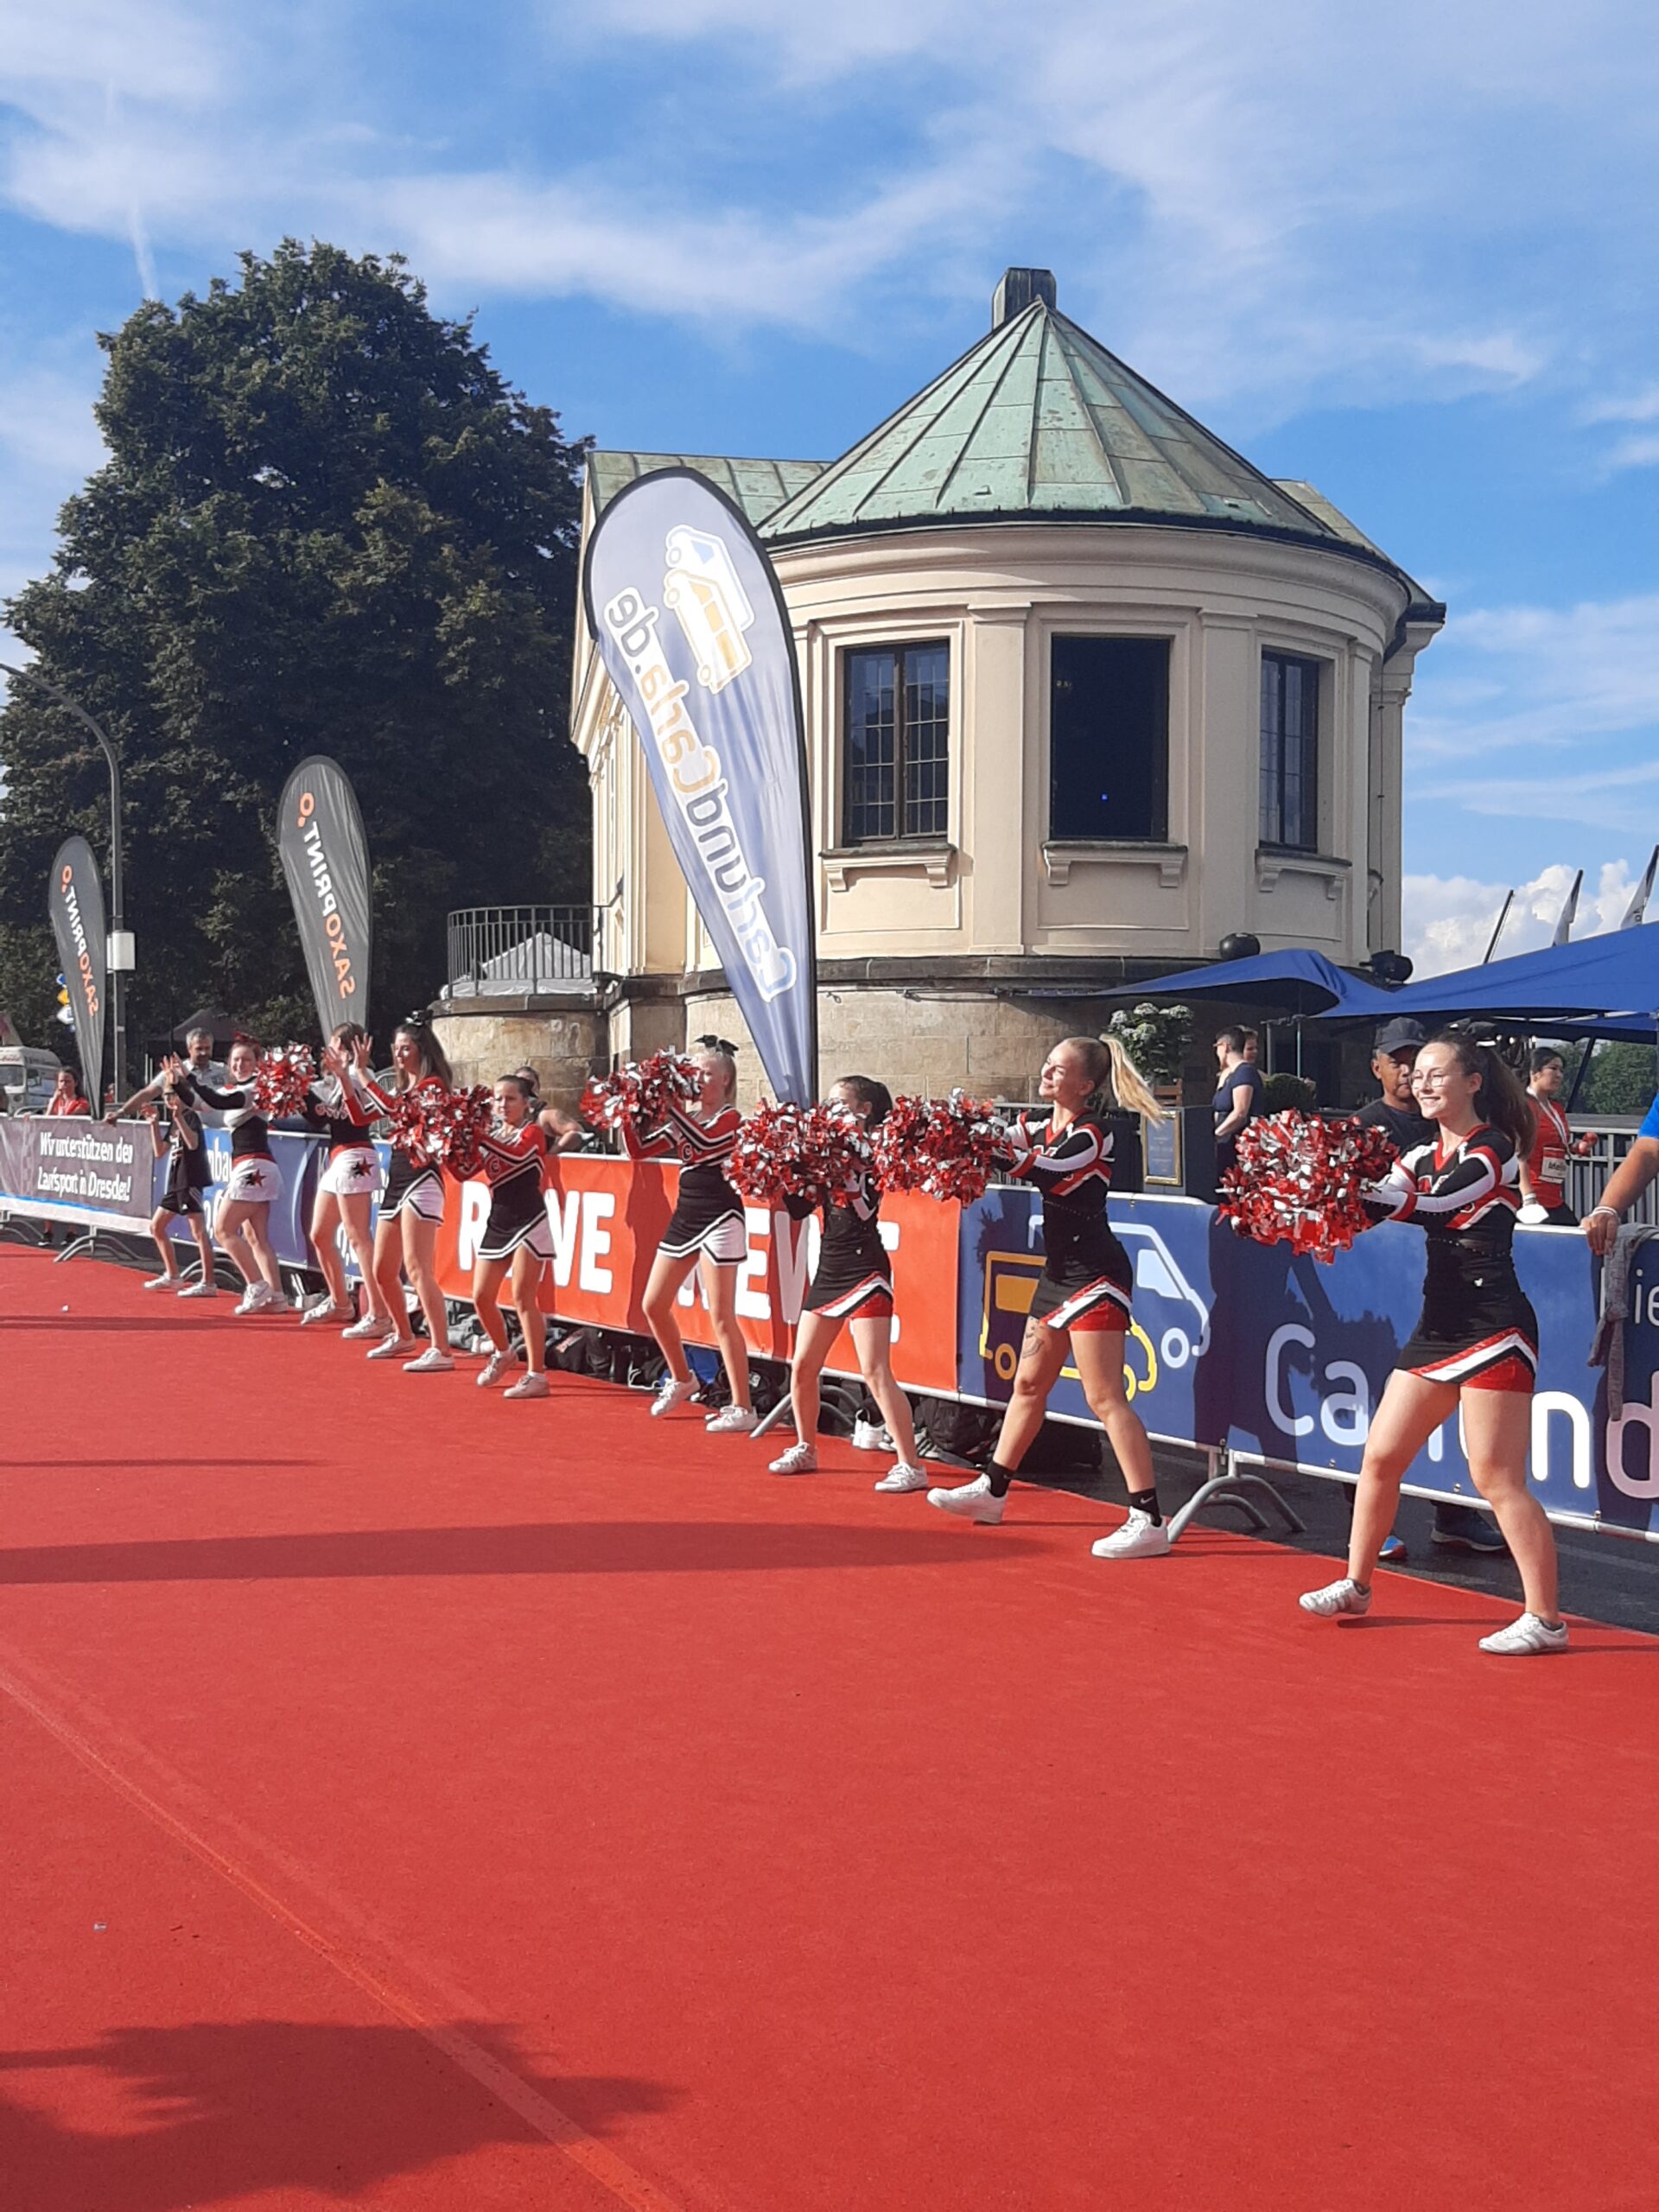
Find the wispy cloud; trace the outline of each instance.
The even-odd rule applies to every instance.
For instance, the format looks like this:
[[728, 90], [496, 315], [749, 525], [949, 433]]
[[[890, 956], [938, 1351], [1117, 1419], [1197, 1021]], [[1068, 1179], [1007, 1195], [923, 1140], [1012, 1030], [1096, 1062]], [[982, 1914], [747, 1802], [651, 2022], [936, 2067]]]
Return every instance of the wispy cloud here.
[[[1484, 956], [1510, 888], [1516, 894], [1494, 957], [1504, 957], [1548, 944], [1577, 868], [1569, 862], [1550, 863], [1524, 884], [1511, 887], [1465, 875], [1408, 874], [1402, 880], [1404, 947], [1421, 976], [1436, 975], [1478, 963]], [[1630, 904], [1635, 885], [1629, 863], [1620, 860], [1603, 864], [1594, 885], [1581, 893], [1573, 938], [1590, 937], [1619, 926]]]
[[1522, 606], [1453, 613], [1444, 636], [1420, 665], [1409, 728], [1409, 750], [1414, 765], [1430, 771], [1446, 761], [1529, 747], [1568, 750], [1589, 741], [1659, 728], [1659, 593], [1641, 594], [1560, 607]]

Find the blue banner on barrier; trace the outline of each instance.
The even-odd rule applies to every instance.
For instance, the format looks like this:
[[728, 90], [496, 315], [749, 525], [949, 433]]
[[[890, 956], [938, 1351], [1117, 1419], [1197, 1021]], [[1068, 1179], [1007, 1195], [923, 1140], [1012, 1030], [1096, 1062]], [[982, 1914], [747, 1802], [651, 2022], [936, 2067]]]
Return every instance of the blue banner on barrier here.
[[[1135, 1264], [1134, 1325], [1125, 1351], [1130, 1398], [1151, 1433], [1331, 1472], [1357, 1474], [1372, 1413], [1420, 1307], [1424, 1265], [1422, 1233], [1384, 1224], [1327, 1266], [1241, 1240], [1205, 1205], [1183, 1199], [1141, 1197], [1115, 1199], [1112, 1223]], [[1532, 1477], [1535, 1492], [1552, 1512], [1593, 1517], [1632, 1532], [1659, 1535], [1659, 1250], [1645, 1247], [1634, 1270], [1624, 1417], [1608, 1422], [1604, 1375], [1586, 1363], [1597, 1323], [1597, 1266], [1580, 1235], [1541, 1229], [1517, 1234], [1517, 1268], [1541, 1323], [1541, 1366], [1533, 1421]], [[1007, 1399], [1041, 1258], [1039, 1206], [1031, 1193], [1003, 1187], [963, 1211], [960, 1274], [960, 1382], [963, 1395], [998, 1404]], [[1475, 1495], [1454, 1421], [1437, 1433], [1407, 1478], [1413, 1488], [1465, 1500]], [[1068, 1368], [1050, 1403], [1057, 1415], [1090, 1418], [1075, 1370]]]
[[[282, 1266], [312, 1270], [316, 1266], [308, 1232], [323, 1147], [316, 1139], [272, 1132], [271, 1154], [281, 1178], [281, 1192], [269, 1208], [268, 1231], [276, 1259]], [[231, 1168], [231, 1141], [226, 1131], [209, 1128], [204, 1134], [211, 1180], [205, 1199], [211, 1217]], [[191, 1242], [188, 1226], [178, 1221], [170, 1231], [175, 1241]], [[157, 1161], [156, 1201], [165, 1186], [166, 1160]], [[348, 1274], [355, 1276], [355, 1265], [347, 1251], [346, 1257]], [[388, 1148], [378, 1147], [385, 1169]]]

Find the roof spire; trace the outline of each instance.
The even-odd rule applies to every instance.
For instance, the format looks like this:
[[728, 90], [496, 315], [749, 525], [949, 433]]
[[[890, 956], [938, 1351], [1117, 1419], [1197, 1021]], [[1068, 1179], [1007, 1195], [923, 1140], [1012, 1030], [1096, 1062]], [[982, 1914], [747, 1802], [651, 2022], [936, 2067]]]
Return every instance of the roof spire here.
[[1039, 268], [1010, 267], [1006, 270], [993, 295], [991, 328], [997, 329], [1026, 310], [1036, 300], [1040, 299], [1051, 311], [1057, 308], [1057, 286], [1052, 271]]

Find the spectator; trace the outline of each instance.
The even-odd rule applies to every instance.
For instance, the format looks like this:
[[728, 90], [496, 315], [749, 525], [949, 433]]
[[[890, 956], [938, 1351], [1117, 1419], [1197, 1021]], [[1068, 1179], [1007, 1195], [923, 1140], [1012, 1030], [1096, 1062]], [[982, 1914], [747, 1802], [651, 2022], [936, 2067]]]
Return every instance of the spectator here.
[[1419, 1050], [1427, 1040], [1421, 1025], [1408, 1017], [1396, 1017], [1380, 1026], [1374, 1039], [1371, 1071], [1382, 1095], [1360, 1110], [1357, 1117], [1363, 1124], [1383, 1127], [1401, 1154], [1419, 1145], [1435, 1140], [1436, 1127], [1419, 1112], [1411, 1086], [1412, 1072]]
[[1524, 1203], [1520, 1218], [1524, 1222], [1541, 1221], [1554, 1226], [1578, 1226], [1578, 1217], [1566, 1202], [1567, 1160], [1569, 1151], [1582, 1156], [1594, 1146], [1593, 1135], [1575, 1141], [1559, 1099], [1566, 1080], [1562, 1054], [1554, 1046], [1539, 1046], [1531, 1052], [1529, 1096], [1535, 1130], [1531, 1147], [1519, 1163], [1521, 1188]]
[[[224, 1065], [214, 1058], [213, 1033], [204, 1027], [191, 1027], [186, 1037], [185, 1072], [213, 1088], [223, 1088], [226, 1080]], [[149, 1106], [162, 1098], [163, 1081], [159, 1077], [130, 1096], [122, 1105], [107, 1107], [105, 1120], [113, 1121], [146, 1111]]]
[[550, 1106], [541, 1109], [537, 1118], [545, 1133], [549, 1154], [579, 1154], [588, 1150], [588, 1133], [577, 1116], [565, 1107]]
[[1659, 1176], [1659, 1097], [1649, 1107], [1629, 1153], [1618, 1166], [1604, 1189], [1600, 1201], [1585, 1218], [1582, 1225], [1592, 1250], [1605, 1255], [1613, 1246], [1623, 1215]]
[[49, 1116], [90, 1115], [91, 1110], [78, 1077], [67, 1067], [60, 1067], [56, 1077], [54, 1095], [45, 1111]]
[[1217, 1034], [1214, 1049], [1220, 1073], [1218, 1086], [1212, 1103], [1216, 1116], [1216, 1165], [1218, 1177], [1235, 1164], [1236, 1138], [1241, 1129], [1263, 1112], [1263, 1080], [1258, 1067], [1246, 1056], [1246, 1044], [1255, 1033], [1239, 1027], [1229, 1027]]
[[1255, 1029], [1246, 1027], [1242, 1032], [1243, 1041], [1242, 1051], [1243, 1058], [1252, 1065], [1259, 1065], [1260, 1051], [1259, 1033]]

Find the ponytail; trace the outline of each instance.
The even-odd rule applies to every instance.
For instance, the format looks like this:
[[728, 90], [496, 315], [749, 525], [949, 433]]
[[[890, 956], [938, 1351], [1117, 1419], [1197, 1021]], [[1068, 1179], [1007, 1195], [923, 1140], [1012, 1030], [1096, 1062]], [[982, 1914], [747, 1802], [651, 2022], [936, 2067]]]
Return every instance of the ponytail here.
[[877, 1079], [861, 1075], [837, 1077], [837, 1086], [851, 1092], [865, 1112], [867, 1129], [873, 1130], [885, 1120], [893, 1109], [892, 1095], [887, 1086]]
[[1452, 1028], [1442, 1031], [1430, 1041], [1448, 1046], [1465, 1076], [1478, 1076], [1480, 1110], [1484, 1120], [1507, 1137], [1518, 1155], [1524, 1156], [1532, 1145], [1535, 1126], [1532, 1105], [1522, 1079], [1496, 1046], [1462, 1030]]
[[1090, 1112], [1102, 1113], [1118, 1109], [1135, 1112], [1160, 1122], [1168, 1119], [1167, 1110], [1157, 1099], [1119, 1039], [1109, 1033], [1099, 1037], [1080, 1036], [1065, 1040], [1078, 1055], [1095, 1087], [1087, 1103]]

